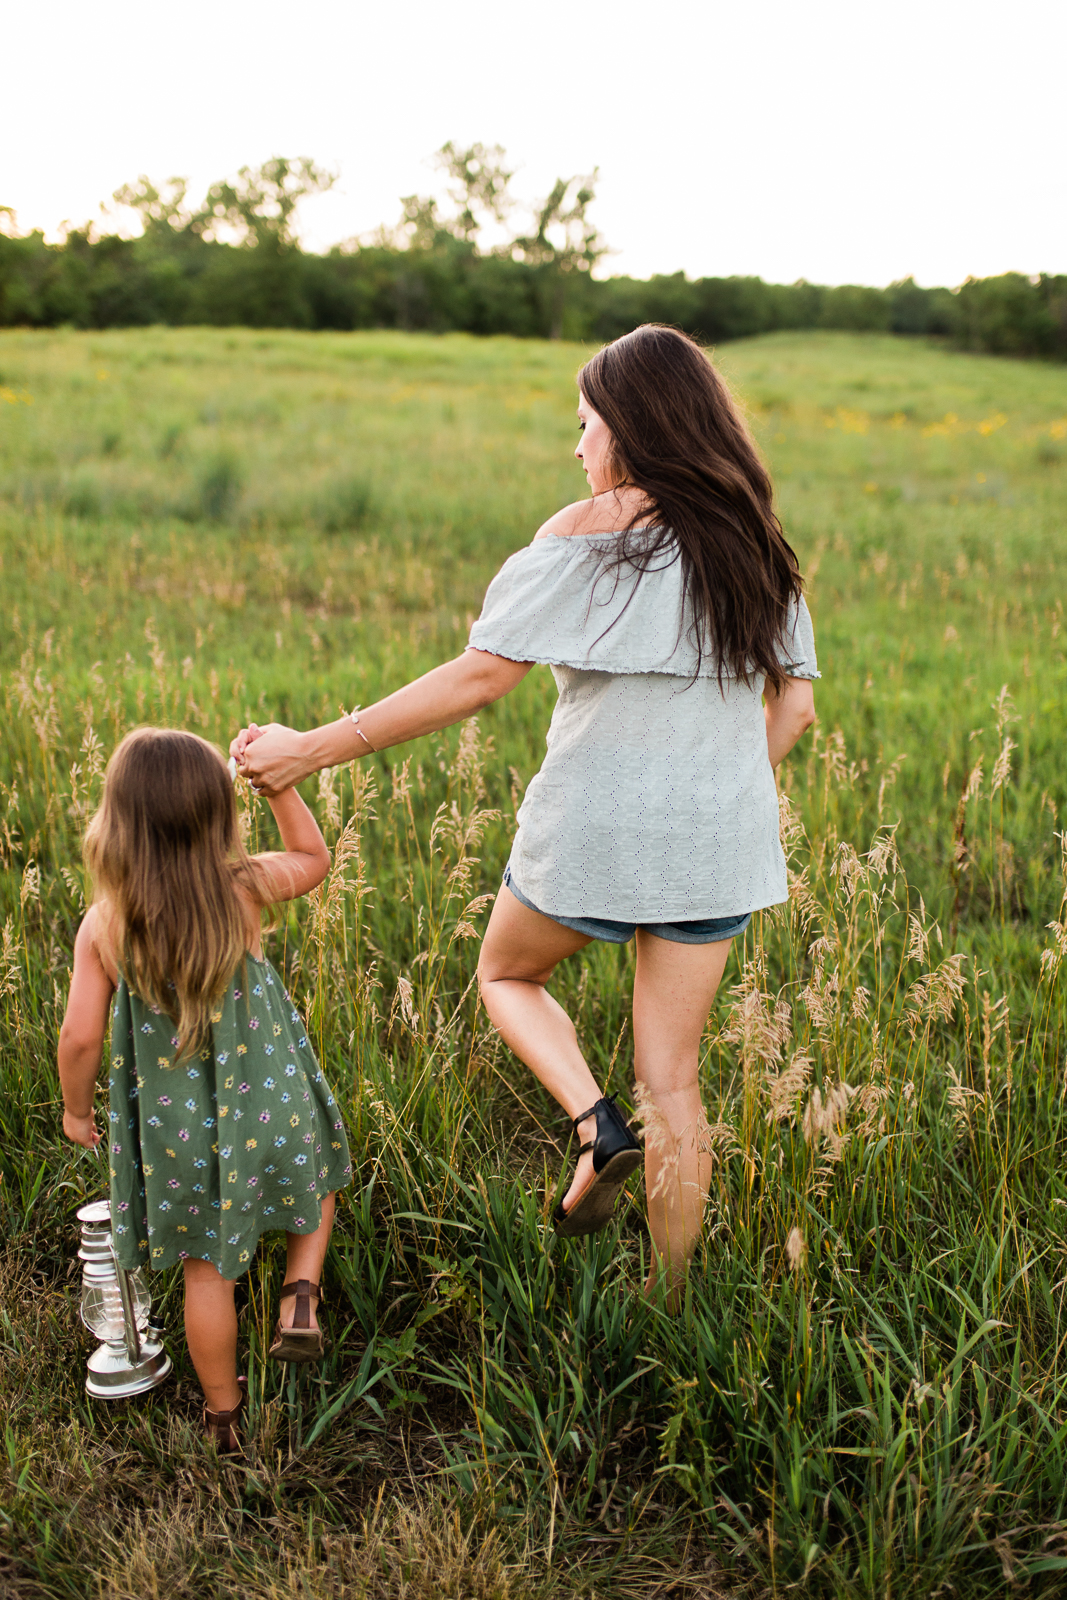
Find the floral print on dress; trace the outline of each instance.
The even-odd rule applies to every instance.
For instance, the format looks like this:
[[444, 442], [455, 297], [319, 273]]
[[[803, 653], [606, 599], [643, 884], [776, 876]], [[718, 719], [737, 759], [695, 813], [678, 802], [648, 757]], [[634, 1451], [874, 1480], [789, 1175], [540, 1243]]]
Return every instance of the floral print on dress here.
[[[212, 1016], [211, 1035], [195, 1054], [195, 1065], [159, 1055], [153, 1012], [120, 981], [113, 1012], [109, 1110], [112, 1214], [124, 1218], [115, 1231], [119, 1259], [131, 1269], [149, 1258], [153, 1267], [165, 1268], [189, 1257], [211, 1261], [227, 1279], [244, 1274], [262, 1232], [284, 1226], [293, 1232], [311, 1232], [320, 1224], [322, 1199], [351, 1180], [351, 1164], [336, 1106], [308, 1044], [299, 1015], [269, 963], [248, 956], [252, 985], [232, 985]], [[257, 1132], [235, 1139], [241, 1118], [249, 1118]], [[229, 1232], [207, 1225], [219, 1213], [228, 1213]], [[307, 1150], [327, 1162], [316, 1172]], [[280, 1073], [275, 1048], [289, 1057]], [[302, 1198], [298, 1204], [292, 1192], [297, 1175]], [[219, 1125], [232, 1136], [220, 1141], [214, 1131]], [[240, 1065], [238, 1077], [225, 1071], [230, 1062]], [[266, 1149], [273, 1160], [260, 1164]], [[280, 1122], [287, 1133], [273, 1133]]]

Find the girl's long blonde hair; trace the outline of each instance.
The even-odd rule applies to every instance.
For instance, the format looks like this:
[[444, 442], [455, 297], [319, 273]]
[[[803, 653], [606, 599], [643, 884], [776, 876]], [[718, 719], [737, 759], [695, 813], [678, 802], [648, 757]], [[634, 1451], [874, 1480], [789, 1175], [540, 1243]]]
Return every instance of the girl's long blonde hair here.
[[221, 753], [205, 739], [186, 731], [143, 726], [124, 737], [107, 766], [102, 803], [88, 826], [83, 852], [118, 967], [134, 991], [177, 1023], [177, 1059], [188, 1054], [205, 1036], [213, 1007], [246, 955], [250, 928], [238, 886], [260, 902], [258, 874], [240, 839], [233, 786]]

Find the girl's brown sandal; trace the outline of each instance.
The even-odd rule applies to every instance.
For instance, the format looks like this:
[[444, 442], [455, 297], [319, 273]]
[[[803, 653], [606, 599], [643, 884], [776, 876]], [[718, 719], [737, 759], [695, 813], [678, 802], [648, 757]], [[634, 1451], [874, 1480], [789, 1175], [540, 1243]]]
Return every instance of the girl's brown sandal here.
[[215, 1441], [219, 1454], [243, 1454], [242, 1440], [238, 1427], [247, 1397], [247, 1378], [242, 1376], [237, 1379], [241, 1392], [237, 1405], [228, 1410], [213, 1411], [205, 1405], [203, 1416], [205, 1441]]
[[320, 1286], [307, 1280], [298, 1280], [282, 1286], [279, 1299], [295, 1296], [296, 1304], [292, 1328], [283, 1328], [279, 1320], [276, 1325], [275, 1336], [268, 1353], [275, 1360], [292, 1363], [312, 1362], [322, 1359], [326, 1351], [322, 1328], [310, 1328], [310, 1295], [315, 1294], [317, 1302], [317, 1311], [321, 1310], [323, 1302]]

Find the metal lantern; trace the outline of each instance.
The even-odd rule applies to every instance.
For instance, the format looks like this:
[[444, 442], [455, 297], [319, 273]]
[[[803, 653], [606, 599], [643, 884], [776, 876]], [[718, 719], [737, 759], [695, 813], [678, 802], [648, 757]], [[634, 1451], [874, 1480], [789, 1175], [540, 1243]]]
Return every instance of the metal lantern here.
[[82, 1206], [76, 1214], [81, 1225], [81, 1243], [78, 1255], [84, 1266], [80, 1314], [85, 1325], [102, 1342], [88, 1360], [86, 1390], [93, 1397], [108, 1399], [124, 1398], [152, 1389], [164, 1381], [173, 1369], [162, 1343], [162, 1322], [151, 1316], [151, 1299], [140, 1270], [128, 1271], [118, 1263], [113, 1246], [109, 1200], [102, 1200]]

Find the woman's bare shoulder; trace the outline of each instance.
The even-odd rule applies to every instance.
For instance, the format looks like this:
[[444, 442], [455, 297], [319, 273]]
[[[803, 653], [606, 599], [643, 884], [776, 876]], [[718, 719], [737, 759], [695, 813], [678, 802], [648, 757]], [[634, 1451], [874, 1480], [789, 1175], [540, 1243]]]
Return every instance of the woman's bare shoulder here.
[[563, 507], [541, 525], [534, 537], [534, 542], [553, 537], [570, 537], [581, 531], [583, 521], [587, 520], [592, 502], [585, 500]]
[[595, 497], [570, 504], [554, 514], [537, 531], [534, 542], [551, 537], [569, 537], [597, 535], [614, 532], [626, 526], [634, 515], [643, 510], [644, 498], [638, 491], [622, 489], [609, 491]]

